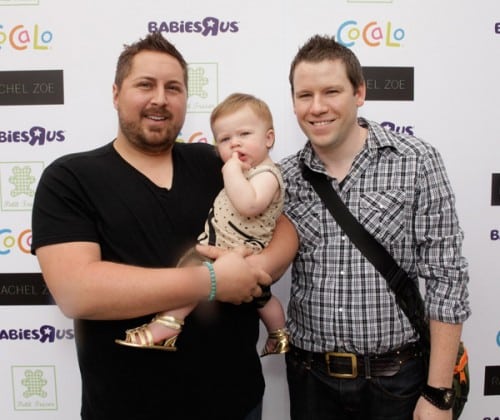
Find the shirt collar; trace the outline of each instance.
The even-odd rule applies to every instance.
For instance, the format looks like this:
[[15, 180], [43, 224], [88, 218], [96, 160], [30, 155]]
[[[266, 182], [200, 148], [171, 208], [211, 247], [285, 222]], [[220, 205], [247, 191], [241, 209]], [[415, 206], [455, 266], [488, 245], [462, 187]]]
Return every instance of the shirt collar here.
[[397, 141], [397, 136], [391, 131], [383, 127], [379, 124], [365, 119], [361, 117], [357, 119], [359, 124], [360, 125], [368, 129], [368, 136], [366, 146], [369, 150], [373, 150], [376, 151], [377, 149], [390, 148], [394, 150], [399, 150], [399, 141]]
[[[379, 124], [359, 116], [358, 121], [359, 125], [368, 129], [368, 136], [365, 146], [370, 154], [377, 154], [380, 149], [390, 148], [395, 151], [399, 151], [399, 142], [396, 141], [396, 136], [389, 130], [384, 128]], [[327, 174], [326, 170], [323, 163], [314, 152], [310, 141], [309, 139], [304, 147], [300, 152], [298, 157], [300, 164], [304, 164], [316, 172]]]

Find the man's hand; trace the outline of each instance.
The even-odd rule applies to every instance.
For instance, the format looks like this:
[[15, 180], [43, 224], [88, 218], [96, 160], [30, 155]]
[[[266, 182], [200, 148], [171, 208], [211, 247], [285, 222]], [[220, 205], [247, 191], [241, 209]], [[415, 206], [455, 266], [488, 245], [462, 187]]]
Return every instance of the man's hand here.
[[413, 420], [452, 420], [452, 410], [442, 410], [436, 407], [429, 402], [423, 397], [420, 397], [415, 408], [413, 416]]
[[[196, 249], [199, 253], [208, 258], [215, 260], [230, 252], [229, 250], [214, 246], [208, 245], [197, 244]], [[246, 251], [244, 247], [237, 249], [237, 252], [244, 256], [250, 255], [253, 252], [250, 250]]]
[[270, 285], [272, 280], [270, 276], [262, 270], [252, 266], [245, 260], [245, 256], [250, 255], [252, 251], [243, 247], [238, 248], [233, 251], [228, 251], [215, 247], [203, 245], [197, 245], [197, 250], [202, 254], [212, 259], [215, 259], [214, 266], [217, 284], [216, 299], [220, 301], [238, 304], [251, 301], [262, 294], [261, 285]]

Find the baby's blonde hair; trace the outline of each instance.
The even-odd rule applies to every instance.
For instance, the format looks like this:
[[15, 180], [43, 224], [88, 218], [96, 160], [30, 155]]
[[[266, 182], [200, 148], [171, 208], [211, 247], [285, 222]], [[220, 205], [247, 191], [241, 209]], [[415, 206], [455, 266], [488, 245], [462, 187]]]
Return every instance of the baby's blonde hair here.
[[210, 122], [212, 130], [213, 132], [213, 124], [217, 119], [232, 113], [248, 105], [255, 113], [258, 117], [263, 119], [268, 125], [268, 129], [273, 129], [273, 120], [271, 112], [267, 104], [262, 100], [252, 95], [243, 93], [233, 93], [216, 106], [211, 113]]

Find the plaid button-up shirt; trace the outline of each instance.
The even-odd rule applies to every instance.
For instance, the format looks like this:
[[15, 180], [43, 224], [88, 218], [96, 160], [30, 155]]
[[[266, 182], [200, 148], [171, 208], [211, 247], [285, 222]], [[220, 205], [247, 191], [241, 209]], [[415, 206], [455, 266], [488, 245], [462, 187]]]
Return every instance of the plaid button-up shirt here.
[[[360, 118], [359, 123], [368, 128], [368, 136], [365, 146], [356, 158], [340, 189], [337, 180], [332, 179], [332, 185], [352, 213], [371, 234], [381, 242], [413, 280], [424, 279], [426, 312], [430, 318], [451, 323], [461, 323], [470, 315], [467, 287], [468, 280], [467, 263], [461, 254], [463, 233], [459, 226], [454, 204], [455, 200], [441, 157], [433, 146], [417, 138], [388, 131], [377, 124]], [[308, 142], [301, 151], [282, 160], [281, 165], [286, 186], [285, 213], [295, 225], [300, 239], [300, 247], [292, 268], [292, 283], [288, 314], [288, 326], [293, 344], [306, 350], [320, 352], [335, 350], [364, 354], [383, 353], [419, 339], [397, 303], [386, 281], [364, 257], [337, 224], [311, 186], [301, 175], [301, 165], [305, 164], [313, 170], [326, 174], [326, 170]]]

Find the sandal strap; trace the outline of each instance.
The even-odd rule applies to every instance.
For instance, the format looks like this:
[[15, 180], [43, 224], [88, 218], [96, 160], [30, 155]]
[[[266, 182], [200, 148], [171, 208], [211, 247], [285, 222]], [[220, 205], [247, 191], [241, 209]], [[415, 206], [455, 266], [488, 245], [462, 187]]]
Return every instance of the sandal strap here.
[[276, 342], [273, 349], [268, 349], [267, 342], [262, 351], [261, 357], [271, 354], [280, 354], [285, 353], [289, 351], [289, 331], [285, 328], [281, 328], [276, 330], [275, 330], [268, 333], [268, 339], [276, 340]]
[[149, 349], [155, 349], [167, 351], [176, 351], [176, 341], [178, 334], [173, 336], [158, 343], [155, 343], [153, 339], [153, 335], [148, 327], [148, 323], [132, 329], [126, 330], [126, 336], [125, 340], [114, 340], [117, 344], [136, 348]]
[[157, 322], [169, 328], [177, 330], [181, 330], [183, 325], [184, 325], [184, 321], [178, 319], [173, 316], [169, 315], [158, 314], [153, 318], [152, 322]]
[[132, 343], [136, 343], [145, 346], [152, 346], [154, 343], [152, 334], [147, 327], [146, 324], [139, 327], [132, 329], [126, 331], [126, 341]]
[[273, 339], [277, 339], [288, 338], [288, 332], [285, 328], [282, 328], [278, 329], [269, 333], [268, 336], [269, 338]]

